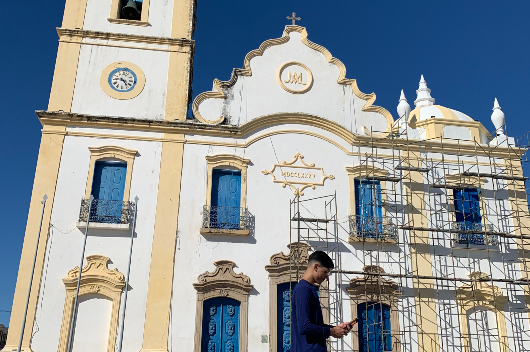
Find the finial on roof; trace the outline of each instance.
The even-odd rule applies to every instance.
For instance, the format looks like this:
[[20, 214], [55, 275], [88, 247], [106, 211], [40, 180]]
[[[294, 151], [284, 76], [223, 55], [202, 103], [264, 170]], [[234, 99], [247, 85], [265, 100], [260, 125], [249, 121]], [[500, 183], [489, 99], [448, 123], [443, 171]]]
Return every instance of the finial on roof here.
[[417, 98], [414, 103], [416, 107], [421, 106], [423, 106], [434, 105], [435, 101], [435, 99], [431, 97], [430, 92], [431, 94], [431, 90], [427, 87], [427, 83], [425, 80], [423, 75], [421, 75], [421, 79], [419, 85], [419, 89], [415, 92], [417, 92]]
[[403, 90], [401, 90], [401, 94], [399, 102], [397, 109], [399, 124], [402, 125], [406, 124], [408, 120], [411, 109], [410, 105], [408, 103]]
[[505, 124], [505, 115], [502, 111], [497, 99], [498, 98], [495, 98], [493, 110], [491, 117], [492, 122], [496, 128], [495, 135], [498, 136], [504, 135], [504, 131], [503, 128]]
[[300, 21], [301, 19], [300, 17], [296, 17], [296, 13], [294, 12], [293, 11], [292, 16], [288, 16], [287, 19], [292, 20], [292, 24], [293, 26], [296, 25], [295, 21]]

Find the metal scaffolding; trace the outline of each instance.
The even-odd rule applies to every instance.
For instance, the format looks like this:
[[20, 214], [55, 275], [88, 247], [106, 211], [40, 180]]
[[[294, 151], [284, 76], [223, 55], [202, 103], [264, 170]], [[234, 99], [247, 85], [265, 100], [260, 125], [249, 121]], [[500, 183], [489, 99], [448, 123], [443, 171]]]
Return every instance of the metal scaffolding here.
[[[331, 351], [367, 351], [365, 339], [379, 340], [385, 351], [409, 351], [530, 351], [529, 315], [530, 311], [529, 271], [530, 259], [530, 223], [528, 196], [523, 169], [529, 161], [527, 154], [530, 144], [530, 132], [510, 145], [492, 146], [483, 142], [446, 139], [412, 140], [404, 133], [385, 136], [374, 134], [357, 138], [351, 150], [351, 176], [358, 182], [367, 181], [376, 192], [374, 204], [369, 204], [382, 212], [368, 217], [351, 208], [347, 217], [338, 218], [337, 194], [309, 199], [294, 198], [290, 205], [290, 242], [302, 242], [329, 254], [336, 266], [328, 282], [320, 287], [320, 297], [326, 321], [333, 325], [356, 318], [367, 311], [378, 311], [381, 317], [363, 322], [378, 326], [366, 327], [365, 334], [354, 327], [352, 336], [341, 340], [330, 339], [328, 347]], [[462, 202], [477, 202], [475, 213], [466, 214], [462, 222]], [[293, 282], [300, 278], [300, 262], [293, 266]], [[466, 200], [463, 194], [476, 194], [476, 200]], [[341, 197], [354, 197], [350, 194], [339, 195], [339, 204], [345, 204]], [[391, 327], [384, 326], [384, 319], [390, 319]], [[355, 207], [362, 202], [356, 194]], [[375, 309], [376, 305], [389, 307]]]

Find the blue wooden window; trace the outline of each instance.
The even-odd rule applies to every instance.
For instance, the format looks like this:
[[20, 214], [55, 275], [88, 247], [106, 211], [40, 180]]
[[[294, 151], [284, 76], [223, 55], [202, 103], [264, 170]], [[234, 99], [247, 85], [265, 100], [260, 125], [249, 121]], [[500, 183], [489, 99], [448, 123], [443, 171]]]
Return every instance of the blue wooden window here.
[[382, 199], [380, 182], [371, 180], [361, 180], [355, 179], [355, 200], [356, 208], [357, 236], [364, 237], [375, 238], [383, 233], [382, 210]]
[[[469, 231], [476, 230], [482, 231], [480, 209], [479, 190], [476, 188], [468, 188], [464, 189], [455, 189], [453, 190], [456, 221], [460, 230], [465, 230]], [[477, 244], [481, 245], [485, 244], [484, 239], [484, 234], [475, 234], [463, 233], [458, 235], [458, 242], [464, 244]]]
[[358, 315], [359, 351], [362, 352], [375, 352], [392, 351], [391, 325], [390, 318], [390, 307], [384, 304], [373, 302], [369, 302], [367, 303], [362, 303], [357, 305]]
[[121, 223], [121, 218], [122, 202], [125, 188], [127, 164], [122, 162], [102, 161], [96, 161], [94, 168], [94, 173], [91, 193], [95, 200], [91, 212], [91, 221], [106, 223]]
[[239, 352], [240, 321], [240, 302], [229, 298], [221, 298], [219, 297], [206, 300], [203, 306], [203, 318], [202, 331], [201, 352]]
[[291, 299], [292, 291], [297, 283], [295, 282], [288, 282], [277, 285], [277, 352], [289, 352], [291, 344]]
[[212, 176], [212, 187], [211, 202], [210, 225], [211, 228], [229, 229], [239, 229], [240, 224], [241, 204], [241, 172], [229, 170], [218, 170], [214, 169]]

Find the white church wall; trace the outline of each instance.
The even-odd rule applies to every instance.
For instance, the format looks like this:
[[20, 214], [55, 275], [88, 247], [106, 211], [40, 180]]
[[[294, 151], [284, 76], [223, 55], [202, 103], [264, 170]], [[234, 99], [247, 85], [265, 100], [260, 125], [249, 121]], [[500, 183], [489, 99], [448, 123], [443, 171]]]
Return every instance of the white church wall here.
[[[80, 53], [71, 112], [76, 113], [95, 115], [128, 117], [132, 118], [162, 120], [165, 112], [165, 97], [167, 85], [167, 74], [169, 53], [158, 51], [88, 45], [82, 45]], [[140, 67], [145, 75], [145, 85], [141, 93], [134, 98], [125, 100], [114, 99], [104, 92], [100, 83], [100, 78], [103, 70], [110, 64], [122, 61], [130, 62]]]
[[73, 338], [72, 349], [73, 352], [106, 352], [109, 332], [112, 305], [112, 301], [104, 296], [93, 294], [88, 294], [79, 298], [79, 305]]
[[171, 37], [171, 31], [173, 8], [173, 1], [150, 1], [149, 10], [148, 26], [139, 26], [109, 23], [108, 19], [110, 16], [112, 0], [88, 0], [85, 15], [85, 20], [83, 24], [83, 29], [101, 32], [107, 32], [128, 34], [154, 36], [161, 37]]
[[[36, 322], [38, 326], [32, 340], [32, 348], [36, 351], [57, 350], [66, 290], [62, 280], [70, 270], [79, 265], [85, 231], [76, 228], [80, 207], [80, 200], [84, 198], [89, 166], [90, 154], [88, 147], [93, 147], [113, 145], [138, 151], [134, 163], [131, 183], [130, 198], [139, 197], [137, 222], [130, 276], [130, 289], [128, 296], [124, 335], [124, 351], [140, 351], [142, 344], [143, 330], [150, 264], [152, 238], [156, 208], [161, 150], [161, 142], [151, 142], [119, 139], [66, 136], [64, 143], [51, 219], [51, 225], [44, 271], [36, 316]], [[110, 269], [116, 268], [125, 275], [127, 268], [130, 244], [130, 231], [102, 230], [89, 229], [86, 247], [85, 256], [97, 254], [111, 258]]]
[[[363, 244], [355, 245], [348, 244], [349, 185], [345, 167], [355, 165], [356, 161], [336, 146], [319, 138], [301, 134], [278, 134], [258, 140], [246, 148], [186, 144], [185, 148], [179, 218], [179, 235], [175, 260], [175, 274], [172, 307], [170, 350], [191, 350], [193, 346], [196, 292], [192, 285], [203, 272], [214, 270], [214, 261], [225, 259], [237, 263], [236, 273], [241, 272], [250, 277], [254, 289], [250, 292], [248, 336], [249, 350], [267, 352], [270, 345], [261, 342], [261, 335], [269, 335], [269, 281], [265, 266], [269, 264], [270, 256], [281, 251], [288, 253], [290, 219], [289, 201], [295, 197], [291, 190], [273, 182], [270, 175], [263, 175], [262, 170], [270, 170], [274, 164], [292, 160], [294, 154], [298, 152], [305, 156], [304, 161], [323, 168], [325, 173], [334, 175], [335, 179], [325, 181], [325, 185], [314, 190], [306, 188], [302, 200], [337, 193], [340, 246], [342, 257], [342, 267], [348, 270], [361, 270], [364, 265], [370, 264], [370, 258], [363, 260], [362, 250]], [[247, 237], [208, 235], [200, 235], [201, 213], [206, 197], [207, 164], [204, 155], [233, 154], [252, 160], [248, 167], [247, 204], [249, 212], [255, 216], [255, 232]], [[386, 258], [378, 258], [387, 272], [399, 272], [397, 245], [388, 245], [392, 252]], [[307, 207], [323, 216], [324, 204], [322, 199], [317, 207], [307, 202]], [[345, 319], [351, 316], [348, 304], [344, 312]], [[266, 134], [269, 129], [264, 129], [261, 133]]]

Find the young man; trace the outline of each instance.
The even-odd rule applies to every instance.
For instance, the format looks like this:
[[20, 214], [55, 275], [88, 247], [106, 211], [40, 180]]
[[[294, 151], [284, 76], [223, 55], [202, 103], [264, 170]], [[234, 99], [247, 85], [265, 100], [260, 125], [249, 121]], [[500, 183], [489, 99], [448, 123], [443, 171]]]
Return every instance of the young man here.
[[330, 336], [337, 338], [341, 338], [349, 332], [350, 328], [346, 322], [334, 327], [324, 324], [322, 312], [315, 284], [320, 284], [328, 278], [330, 272], [334, 267], [332, 260], [327, 254], [321, 251], [315, 251], [310, 256], [308, 262], [308, 266], [302, 278], [296, 285], [293, 291], [292, 301], [291, 330], [291, 352], [327, 352], [326, 339]]

